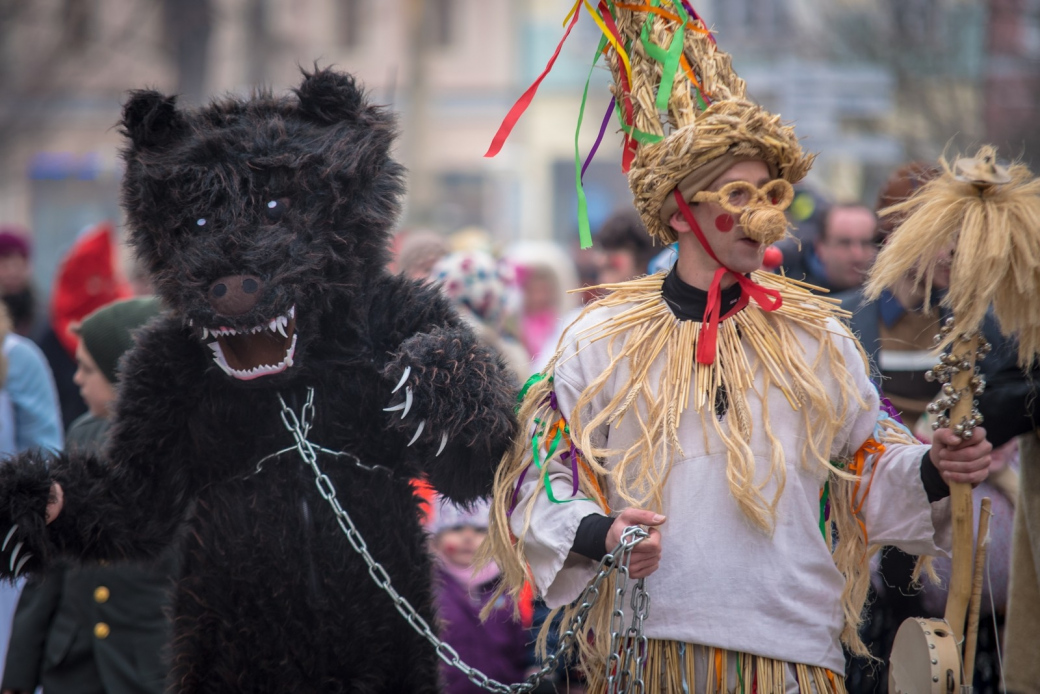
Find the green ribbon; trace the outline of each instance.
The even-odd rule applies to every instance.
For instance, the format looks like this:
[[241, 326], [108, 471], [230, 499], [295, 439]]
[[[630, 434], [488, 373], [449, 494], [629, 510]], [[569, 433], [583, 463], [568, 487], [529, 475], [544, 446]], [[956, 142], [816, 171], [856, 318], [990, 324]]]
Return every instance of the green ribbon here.
[[[655, 107], [658, 111], [667, 113], [670, 97], [675, 76], [678, 70], [683, 48], [685, 28], [684, 22], [680, 22], [673, 34], [671, 41], [667, 49], [663, 49], [652, 42], [649, 33], [652, 23], [653, 17], [652, 13], [647, 13], [647, 18], [642, 27], [640, 38], [647, 55], [662, 64], [662, 77], [657, 91]], [[652, 5], [660, 6], [659, 0], [652, 0]]]
[[[546, 377], [544, 373], [535, 373], [525, 383], [518, 394], [517, 399], [518, 404], [522, 403], [531, 387], [532, 387]], [[549, 382], [551, 383], [553, 379], [550, 375]]]
[[827, 537], [826, 530], [826, 522], [827, 520], [825, 516], [826, 506], [829, 499], [829, 478], [825, 483], [820, 499], [819, 518], [819, 525], [821, 533], [826, 542]]
[[[540, 439], [545, 432], [547, 425], [537, 418], [533, 420], [538, 428], [532, 437], [532, 450], [533, 462], [537, 469], [542, 473], [542, 477], [547, 496], [552, 503], [559, 504], [580, 500], [591, 501], [588, 497], [572, 498], [560, 500], [555, 495], [552, 489], [549, 476], [548, 462], [556, 452], [564, 433], [569, 432], [569, 425], [559, 428], [549, 446], [544, 458], [540, 457]], [[543, 459], [546, 465], [543, 466]]]
[[588, 93], [592, 75], [604, 48], [607, 42], [607, 38], [604, 34], [600, 40], [584, 86], [574, 138], [575, 164], [575, 181], [578, 205], [578, 216], [580, 247], [586, 249], [592, 246], [591, 228], [588, 216], [587, 201], [581, 178], [581, 169], [582, 165], [579, 147], [579, 137], [585, 111]]

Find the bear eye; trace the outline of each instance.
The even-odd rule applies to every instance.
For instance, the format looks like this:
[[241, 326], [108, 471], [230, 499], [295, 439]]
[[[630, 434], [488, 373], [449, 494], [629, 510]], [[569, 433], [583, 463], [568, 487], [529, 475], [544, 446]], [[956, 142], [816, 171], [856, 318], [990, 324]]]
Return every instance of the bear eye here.
[[282, 198], [272, 199], [265, 204], [265, 212], [267, 220], [274, 222], [279, 221], [283, 217], [290, 207], [290, 200], [284, 197]]
[[207, 221], [205, 218], [200, 218], [196, 220], [196, 225], [201, 227], [206, 225]]

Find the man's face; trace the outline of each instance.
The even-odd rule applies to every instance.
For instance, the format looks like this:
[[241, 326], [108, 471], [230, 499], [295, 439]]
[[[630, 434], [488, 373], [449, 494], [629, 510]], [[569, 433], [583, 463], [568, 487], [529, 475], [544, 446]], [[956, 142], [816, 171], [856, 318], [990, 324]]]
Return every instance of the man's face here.
[[867, 275], [877, 256], [878, 248], [876, 243], [877, 221], [874, 215], [866, 208], [856, 207], [837, 207], [829, 213], [824, 237], [818, 240], [815, 247], [817, 255], [825, 269], [827, 278], [836, 289], [841, 290], [859, 287], [866, 281]]
[[[692, 213], [715, 255], [724, 266], [737, 273], [746, 274], [761, 268], [765, 245], [748, 238], [744, 232], [738, 217], [728, 212], [714, 202], [702, 202], [691, 206]], [[763, 161], [743, 161], [734, 165], [716, 179], [706, 190], [714, 193], [730, 182], [745, 181], [759, 188], [771, 180], [768, 168]], [[719, 267], [698, 242], [687, 244], [705, 266]], [[680, 210], [669, 219], [672, 228], [681, 234], [692, 231]], [[739, 207], [741, 201], [730, 201]]]

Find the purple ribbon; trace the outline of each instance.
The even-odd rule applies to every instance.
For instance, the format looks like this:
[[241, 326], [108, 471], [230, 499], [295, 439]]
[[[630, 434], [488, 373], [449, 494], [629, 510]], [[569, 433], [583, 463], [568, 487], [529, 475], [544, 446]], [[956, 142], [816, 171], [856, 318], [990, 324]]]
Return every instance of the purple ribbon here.
[[612, 97], [602, 121], [597, 137], [581, 169], [581, 176], [582, 180], [586, 171], [598, 149], [604, 137], [607, 126], [614, 111], [616, 98]]
[[881, 406], [882, 408], [889, 416], [900, 424], [905, 425], [901, 417], [899, 412], [887, 397], [879, 393]]
[[522, 472], [513, 493], [510, 506], [507, 512], [507, 517], [511, 517], [511, 516], [517, 505], [518, 501], [518, 493], [525, 479], [527, 473], [531, 466], [530, 463]]

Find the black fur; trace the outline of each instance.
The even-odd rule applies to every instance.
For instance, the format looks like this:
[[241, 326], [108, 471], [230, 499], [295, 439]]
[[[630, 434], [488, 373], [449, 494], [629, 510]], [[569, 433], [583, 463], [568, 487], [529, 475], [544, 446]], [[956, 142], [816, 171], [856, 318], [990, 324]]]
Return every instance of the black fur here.
[[[429, 566], [410, 479], [425, 475], [442, 492], [462, 503], [488, 493], [493, 469], [514, 432], [513, 395], [498, 358], [481, 347], [434, 289], [385, 273], [388, 237], [403, 194], [403, 169], [389, 157], [395, 127], [389, 114], [367, 103], [351, 77], [324, 70], [305, 75], [296, 97], [229, 99], [197, 112], [179, 112], [171, 99], [154, 92], [135, 92], [124, 110], [126, 175], [123, 194], [132, 243], [149, 268], [169, 312], [143, 332], [123, 365], [117, 414], [104, 460], [73, 453], [52, 461], [49, 472], [38, 458], [23, 456], [0, 466], [0, 500], [18, 539], [34, 556], [26, 570], [38, 571], [56, 553], [85, 560], [154, 557], [172, 542], [181, 548], [183, 575], [176, 586], [172, 692], [437, 692], [437, 662], [433, 648], [411, 629], [372, 579], [317, 490], [313, 473], [294, 451], [257, 463], [294, 442], [282, 423], [278, 393], [299, 414], [309, 388], [315, 389], [312, 441], [328, 449], [349, 451], [376, 471], [360, 469], [345, 458], [322, 454], [318, 460], [375, 558], [385, 566], [395, 588], [431, 620]], [[294, 305], [298, 340], [294, 365], [281, 373], [246, 382], [232, 379], [216, 366], [202, 338], [201, 326], [249, 327], [286, 312]], [[256, 308], [238, 317], [217, 317], [206, 296], [215, 279], [238, 274], [260, 277], [262, 288]], [[66, 501], [58, 519], [46, 527], [43, 520], [50, 480], [61, 483]], [[406, 417], [382, 409], [403, 400], [406, 388], [390, 393], [408, 366], [414, 403]], [[265, 209], [268, 200], [280, 200], [284, 212], [273, 219]], [[425, 430], [412, 447], [406, 445], [422, 419]], [[7, 578], [9, 548], [0, 557], [1, 574]], [[445, 432], [449, 441], [441, 456], [434, 456]]]

